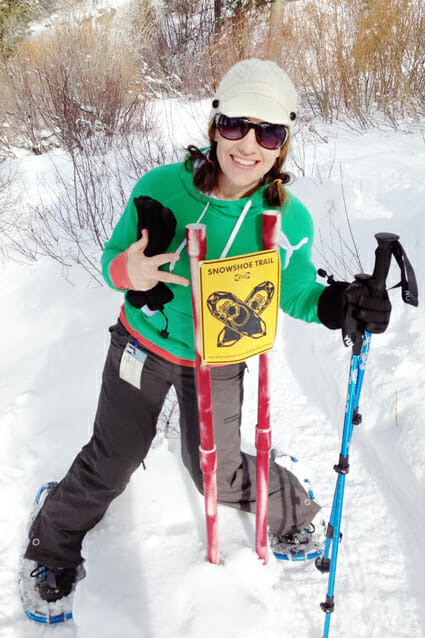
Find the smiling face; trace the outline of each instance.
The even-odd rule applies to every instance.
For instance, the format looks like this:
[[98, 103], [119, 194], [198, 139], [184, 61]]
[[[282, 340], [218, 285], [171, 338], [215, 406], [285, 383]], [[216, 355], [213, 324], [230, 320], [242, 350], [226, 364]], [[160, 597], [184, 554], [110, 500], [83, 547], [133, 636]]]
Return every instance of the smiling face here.
[[[268, 173], [279, 156], [282, 149], [268, 150], [259, 145], [256, 139], [254, 130], [250, 129], [245, 137], [238, 140], [230, 140], [223, 138], [216, 129], [214, 133], [214, 140], [217, 144], [216, 151], [217, 158], [221, 171], [218, 177], [218, 183], [214, 193], [225, 199], [238, 199], [252, 193], [260, 186], [263, 176]], [[248, 118], [255, 123], [259, 124], [260, 120]]]

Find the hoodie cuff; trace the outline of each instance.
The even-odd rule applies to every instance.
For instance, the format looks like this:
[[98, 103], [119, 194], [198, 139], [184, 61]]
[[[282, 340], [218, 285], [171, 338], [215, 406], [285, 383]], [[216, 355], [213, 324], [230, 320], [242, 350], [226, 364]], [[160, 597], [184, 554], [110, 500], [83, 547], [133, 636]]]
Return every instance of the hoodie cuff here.
[[109, 272], [112, 283], [115, 287], [124, 290], [133, 289], [133, 286], [128, 276], [127, 271], [127, 251], [125, 251], [114, 258], [110, 264]]

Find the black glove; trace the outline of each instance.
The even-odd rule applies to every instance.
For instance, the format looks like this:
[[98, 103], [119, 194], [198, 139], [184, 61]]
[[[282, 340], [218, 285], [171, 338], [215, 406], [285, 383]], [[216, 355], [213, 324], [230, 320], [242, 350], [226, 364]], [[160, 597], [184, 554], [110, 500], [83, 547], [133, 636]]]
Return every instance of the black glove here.
[[398, 236], [390, 233], [377, 233], [375, 237], [379, 244], [375, 252], [375, 263], [373, 275], [359, 274], [351, 284], [336, 281], [323, 270], [319, 268], [318, 275], [327, 277], [329, 286], [325, 289], [319, 298], [317, 311], [320, 321], [330, 329], [341, 328], [345, 345], [354, 345], [353, 353], [359, 354], [364, 330], [373, 333], [381, 333], [385, 331], [389, 323], [391, 311], [391, 304], [385, 287], [385, 283], [392, 256], [394, 257], [400, 269], [401, 281], [394, 288], [401, 287], [403, 302], [418, 307], [418, 288], [414, 270], [399, 240]]
[[366, 277], [362, 279], [356, 279], [353, 283], [339, 282], [332, 281], [320, 296], [318, 304], [318, 316], [321, 322], [330, 329], [342, 329], [344, 341], [348, 346], [360, 341], [365, 330], [374, 333], [381, 333], [385, 331], [389, 322], [391, 310], [391, 304], [387, 292], [374, 290], [370, 285], [370, 279]]
[[386, 290], [382, 291], [378, 291], [370, 287], [368, 278], [351, 283], [346, 290], [345, 295], [347, 303], [343, 327], [343, 331], [349, 334], [351, 329], [357, 330], [362, 333], [366, 330], [372, 333], [383, 333], [388, 326], [391, 312], [391, 304]]
[[151, 311], [163, 310], [164, 305], [173, 299], [174, 295], [170, 288], [163, 282], [158, 282], [153, 288], [147, 291], [140, 291], [128, 290], [126, 297], [130, 304], [137, 308], [141, 308], [146, 305]]
[[[147, 229], [149, 233], [149, 241], [144, 254], [149, 257], [166, 252], [174, 236], [177, 222], [174, 215], [170, 209], [165, 207], [159, 202], [147, 196], [142, 196], [134, 199], [138, 215], [137, 232], [138, 239], [141, 238], [143, 229]], [[126, 297], [130, 304], [135, 307], [140, 308], [147, 305], [151, 311], [162, 310], [164, 305], [173, 299], [174, 296], [170, 288], [163, 282], [158, 282], [153, 288], [148, 291], [136, 291], [132, 290], [128, 291]]]
[[330, 285], [325, 289], [319, 298], [318, 305], [318, 316], [321, 322], [327, 327], [332, 330], [341, 329], [344, 321], [346, 303], [345, 292], [349, 285], [347, 282], [343, 282], [335, 281], [331, 278], [329, 278]]

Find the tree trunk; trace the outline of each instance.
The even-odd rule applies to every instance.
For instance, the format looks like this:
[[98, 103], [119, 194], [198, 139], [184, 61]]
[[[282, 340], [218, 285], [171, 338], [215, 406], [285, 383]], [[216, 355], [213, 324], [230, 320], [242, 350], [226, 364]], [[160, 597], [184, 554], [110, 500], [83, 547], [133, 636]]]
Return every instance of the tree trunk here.
[[214, 18], [215, 22], [219, 21], [221, 19], [222, 13], [222, 0], [214, 0]]
[[220, 38], [221, 27], [222, 11], [222, 0], [214, 0], [214, 42], [217, 43]]
[[268, 44], [268, 58], [278, 63], [281, 61], [282, 45], [282, 30], [285, 0], [273, 0], [271, 4], [269, 25]]

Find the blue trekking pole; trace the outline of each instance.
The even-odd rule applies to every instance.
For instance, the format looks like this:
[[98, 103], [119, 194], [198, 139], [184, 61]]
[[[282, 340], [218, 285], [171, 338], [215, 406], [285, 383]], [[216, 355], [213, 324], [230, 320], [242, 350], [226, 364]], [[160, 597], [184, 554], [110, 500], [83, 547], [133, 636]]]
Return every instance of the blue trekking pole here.
[[[334, 471], [338, 474], [330, 518], [326, 534], [326, 541], [323, 556], [317, 558], [315, 562], [317, 569], [323, 573], [329, 573], [326, 601], [320, 604], [321, 608], [326, 614], [323, 638], [328, 638], [331, 614], [335, 609], [334, 596], [338, 551], [341, 538], [341, 522], [345, 484], [345, 478], [349, 471], [349, 452], [354, 425], [360, 425], [362, 419], [359, 410], [359, 404], [371, 339], [371, 333], [365, 330], [363, 335], [359, 335], [357, 327], [353, 333], [344, 336], [345, 345], [354, 344], [352, 349], [344, 423], [341, 448], [338, 464], [334, 466]], [[386, 290], [386, 281], [393, 254], [400, 268], [401, 276], [402, 298], [407, 303], [417, 306], [418, 302], [417, 298], [418, 294], [416, 280], [413, 269], [396, 235], [388, 233], [377, 233], [376, 237], [378, 244], [375, 254], [375, 263], [373, 275], [360, 274], [355, 277], [356, 282], [363, 284], [367, 283], [372, 293], [381, 294]], [[350, 336], [354, 336], [349, 343]]]
[[326, 541], [323, 556], [317, 558], [315, 562], [317, 569], [323, 573], [329, 572], [328, 588], [325, 602], [321, 603], [321, 608], [326, 614], [323, 638], [328, 638], [331, 615], [335, 608], [334, 595], [337, 561], [338, 554], [343, 503], [345, 484], [345, 478], [349, 471], [349, 451], [354, 424], [358, 426], [361, 422], [361, 416], [359, 412], [359, 404], [360, 396], [370, 344], [371, 336], [367, 330], [364, 335], [359, 355], [352, 352], [349, 376], [346, 407], [341, 449], [338, 464], [333, 467], [338, 474], [330, 518], [326, 533]]

